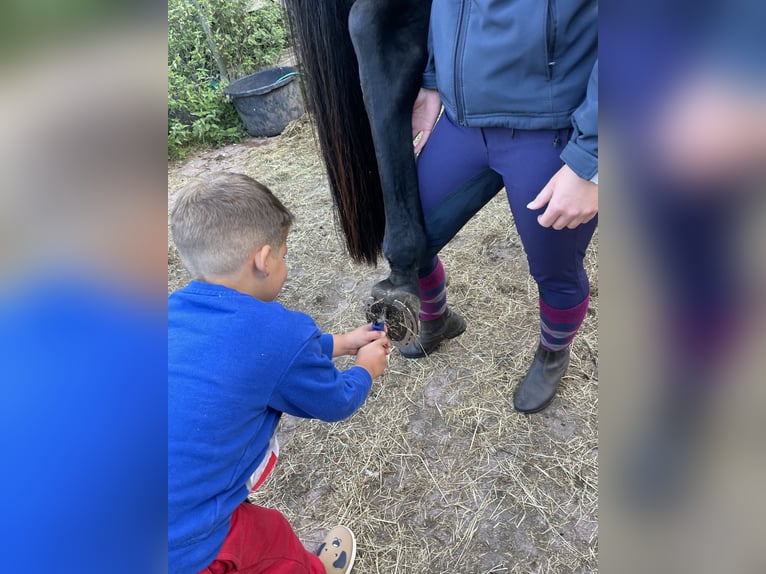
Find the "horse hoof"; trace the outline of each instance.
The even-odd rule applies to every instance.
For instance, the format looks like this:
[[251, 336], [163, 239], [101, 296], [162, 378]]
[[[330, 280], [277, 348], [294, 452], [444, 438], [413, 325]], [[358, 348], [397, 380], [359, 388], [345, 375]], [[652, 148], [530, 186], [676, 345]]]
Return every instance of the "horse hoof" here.
[[393, 285], [389, 278], [374, 285], [371, 294], [366, 303], [366, 319], [371, 322], [378, 322], [382, 321], [386, 324], [388, 337], [396, 347], [405, 347], [413, 343], [419, 332], [419, 318], [420, 298], [407, 289]]

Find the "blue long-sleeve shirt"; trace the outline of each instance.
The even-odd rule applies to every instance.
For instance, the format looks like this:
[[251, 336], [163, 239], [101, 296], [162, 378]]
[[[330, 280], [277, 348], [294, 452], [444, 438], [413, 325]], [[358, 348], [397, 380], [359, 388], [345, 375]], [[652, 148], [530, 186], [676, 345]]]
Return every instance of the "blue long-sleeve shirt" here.
[[170, 574], [197, 572], [214, 560], [227, 533], [232, 512], [248, 495], [246, 483], [269, 450], [269, 444], [283, 412], [302, 417], [336, 422], [350, 416], [367, 398], [372, 382], [369, 372], [358, 366], [340, 372], [332, 362], [333, 335], [322, 333], [308, 315], [286, 309], [277, 302], [265, 302], [223, 286], [192, 281], [188, 286], [172, 294], [168, 301], [168, 549]]

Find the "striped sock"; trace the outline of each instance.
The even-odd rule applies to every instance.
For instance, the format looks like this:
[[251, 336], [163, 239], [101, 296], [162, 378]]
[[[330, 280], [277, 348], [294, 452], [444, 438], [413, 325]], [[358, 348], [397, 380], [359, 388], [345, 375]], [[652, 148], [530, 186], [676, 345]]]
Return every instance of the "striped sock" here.
[[421, 306], [419, 316], [421, 320], [425, 321], [434, 320], [440, 318], [445, 311], [447, 306], [446, 283], [446, 278], [443, 266], [439, 258], [437, 256], [437, 263], [433, 271], [424, 277], [419, 279], [419, 285], [421, 301]]
[[541, 323], [541, 343], [544, 348], [550, 351], [560, 351], [567, 348], [571, 343], [584, 320], [589, 303], [589, 294], [582, 302], [575, 306], [567, 309], [556, 309], [548, 305], [540, 298], [539, 302]]

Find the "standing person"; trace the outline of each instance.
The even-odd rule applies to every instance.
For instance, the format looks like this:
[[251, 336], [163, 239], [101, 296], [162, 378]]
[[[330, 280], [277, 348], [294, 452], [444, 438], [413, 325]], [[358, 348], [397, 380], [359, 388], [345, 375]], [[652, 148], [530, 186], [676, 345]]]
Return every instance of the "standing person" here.
[[[598, 206], [597, 4], [596, 0], [519, 0], [499, 2], [494, 0], [433, 0], [429, 33], [429, 60], [412, 113], [413, 136], [423, 133], [417, 145], [419, 187], [429, 251], [420, 266], [421, 326], [419, 339], [401, 352], [407, 358], [422, 357], [434, 351], [442, 340], [456, 337], [465, 331], [466, 321], [447, 306], [444, 267], [436, 254], [494, 194], [483, 191], [488, 174], [497, 174], [497, 191], [503, 186], [539, 292], [540, 338], [531, 366], [514, 393], [513, 407], [524, 413], [539, 412], [551, 402], [569, 363], [569, 347], [585, 316], [589, 301], [589, 285], [582, 261], [596, 227]], [[443, 104], [444, 113], [436, 120]]]
[[[383, 374], [391, 344], [384, 333], [368, 324], [341, 335], [323, 334], [308, 315], [287, 309], [274, 301], [288, 276], [285, 258], [292, 215], [268, 189], [248, 176], [223, 173], [195, 181], [179, 192], [171, 213], [173, 240], [194, 281], [168, 297], [168, 555], [170, 574], [257, 572], [288, 574], [349, 574], [354, 561], [356, 544], [352, 531], [342, 525], [332, 529], [316, 553], [306, 551], [282, 513], [247, 503], [248, 492], [259, 488], [277, 462], [278, 446], [275, 433], [282, 413], [337, 422], [352, 415], [366, 400], [374, 378]], [[355, 365], [341, 372], [335, 367], [332, 357], [356, 354]]]

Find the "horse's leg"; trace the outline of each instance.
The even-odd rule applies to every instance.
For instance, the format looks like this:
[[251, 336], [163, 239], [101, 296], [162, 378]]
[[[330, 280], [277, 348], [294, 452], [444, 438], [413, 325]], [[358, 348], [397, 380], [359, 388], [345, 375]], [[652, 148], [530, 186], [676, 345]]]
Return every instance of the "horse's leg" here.
[[349, 29], [358, 60], [360, 78], [373, 138], [383, 194], [386, 221], [384, 253], [391, 267], [390, 277], [374, 287], [373, 296], [384, 295], [388, 298], [410, 299], [417, 298], [415, 304], [419, 306], [419, 295], [417, 270], [427, 247], [417, 183], [417, 174], [412, 142], [411, 123], [412, 106], [422, 82], [422, 75], [427, 59], [427, 40], [431, 0], [356, 0], [349, 14]]

